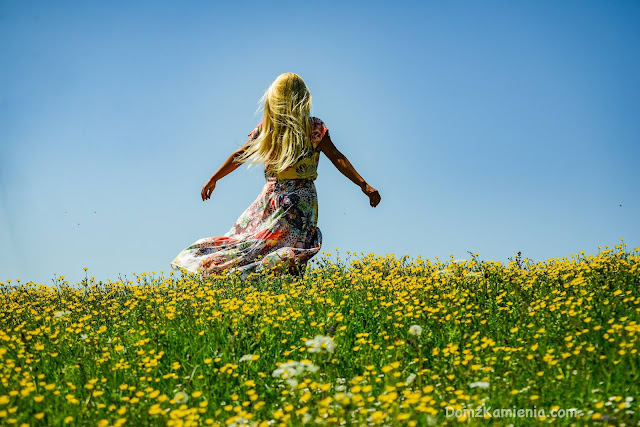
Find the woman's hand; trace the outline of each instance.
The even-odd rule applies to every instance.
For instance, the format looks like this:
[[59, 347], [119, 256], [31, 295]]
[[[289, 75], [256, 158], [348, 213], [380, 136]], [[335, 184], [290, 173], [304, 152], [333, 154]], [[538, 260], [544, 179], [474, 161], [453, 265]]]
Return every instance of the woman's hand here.
[[374, 188], [367, 184], [362, 185], [362, 190], [369, 198], [371, 207], [376, 207], [379, 203], [381, 199], [381, 198], [378, 191]]
[[381, 198], [377, 190], [366, 183], [353, 167], [349, 161], [335, 146], [331, 140], [328, 130], [321, 141], [319, 142], [318, 147], [331, 161], [341, 173], [355, 184], [359, 186], [364, 193], [368, 196], [372, 207], [376, 207], [380, 203]]
[[201, 194], [203, 201], [210, 199], [211, 194], [215, 188], [217, 180], [222, 178], [230, 173], [239, 167], [241, 163], [236, 162], [235, 160], [238, 155], [244, 152], [246, 145], [231, 154], [227, 160], [223, 164], [217, 172], [213, 174], [207, 183], [203, 186]]
[[216, 185], [216, 180], [213, 179], [213, 177], [203, 186], [201, 194], [203, 202], [204, 201], [210, 199], [210, 197]]

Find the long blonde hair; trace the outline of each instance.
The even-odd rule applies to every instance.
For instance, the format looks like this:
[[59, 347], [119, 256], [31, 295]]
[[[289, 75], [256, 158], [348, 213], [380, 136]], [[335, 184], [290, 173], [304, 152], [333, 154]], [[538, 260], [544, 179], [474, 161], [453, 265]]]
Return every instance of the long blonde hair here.
[[264, 163], [266, 169], [278, 174], [294, 164], [301, 159], [312, 155], [314, 151], [311, 142], [311, 131], [310, 114], [312, 103], [312, 97], [306, 85], [300, 76], [294, 73], [283, 73], [270, 85], [260, 100], [264, 111], [260, 133], [256, 138], [248, 142], [244, 152], [235, 158], [237, 162], [258, 163]]

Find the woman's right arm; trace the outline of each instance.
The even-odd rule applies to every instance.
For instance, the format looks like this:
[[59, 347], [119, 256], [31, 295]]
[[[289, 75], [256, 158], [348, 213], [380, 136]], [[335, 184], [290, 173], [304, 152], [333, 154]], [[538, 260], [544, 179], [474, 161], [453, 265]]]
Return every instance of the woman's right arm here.
[[229, 157], [218, 170], [211, 177], [208, 181], [203, 187], [201, 192], [202, 200], [206, 200], [210, 199], [211, 194], [215, 188], [217, 181], [235, 170], [242, 164], [236, 161], [237, 157], [245, 151], [246, 145], [233, 152]]
[[366, 183], [366, 182], [358, 173], [348, 160], [346, 156], [339, 151], [332, 142], [328, 130], [318, 145], [318, 149], [325, 154], [342, 174], [360, 187], [363, 192], [368, 196], [372, 207], [376, 207], [379, 203], [381, 198], [377, 190]]

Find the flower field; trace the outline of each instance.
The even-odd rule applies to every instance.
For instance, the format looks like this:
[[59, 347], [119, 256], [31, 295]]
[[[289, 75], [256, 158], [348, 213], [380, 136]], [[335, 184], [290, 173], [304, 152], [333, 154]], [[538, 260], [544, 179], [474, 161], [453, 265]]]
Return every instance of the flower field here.
[[594, 255], [575, 254], [565, 258], [534, 262], [517, 256], [507, 262], [482, 261], [473, 253], [466, 261], [349, 254], [346, 260], [317, 259], [301, 280], [288, 276], [253, 276], [247, 281], [225, 276], [202, 279], [190, 274], [145, 274], [105, 283], [89, 277], [75, 287], [59, 278], [53, 286], [7, 282], [0, 284], [0, 425], [38, 426], [77, 425], [259, 426], [348, 425], [415, 426], [453, 424], [537, 425], [548, 422], [560, 425], [640, 425], [640, 395], [640, 253], [622, 244]]

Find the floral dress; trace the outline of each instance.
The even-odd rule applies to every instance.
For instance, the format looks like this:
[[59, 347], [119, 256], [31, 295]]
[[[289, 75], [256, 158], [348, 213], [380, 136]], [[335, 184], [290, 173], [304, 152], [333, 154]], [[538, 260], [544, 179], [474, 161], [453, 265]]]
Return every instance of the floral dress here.
[[[176, 270], [183, 269], [206, 276], [223, 272], [239, 272], [242, 278], [246, 278], [250, 273], [268, 269], [277, 269], [284, 270], [297, 264], [303, 270], [309, 259], [320, 251], [323, 236], [317, 226], [318, 216], [318, 204], [314, 181], [317, 176], [317, 167], [320, 153], [317, 147], [328, 130], [322, 121], [315, 117], [310, 117], [312, 124], [312, 144], [315, 150], [312, 156], [302, 159], [283, 172], [275, 176], [265, 170], [266, 183], [258, 197], [242, 214], [228, 232], [224, 236], [203, 238], [197, 241], [182, 251], [171, 263], [171, 267]], [[261, 129], [261, 123], [248, 135], [251, 140], [257, 137]]]

